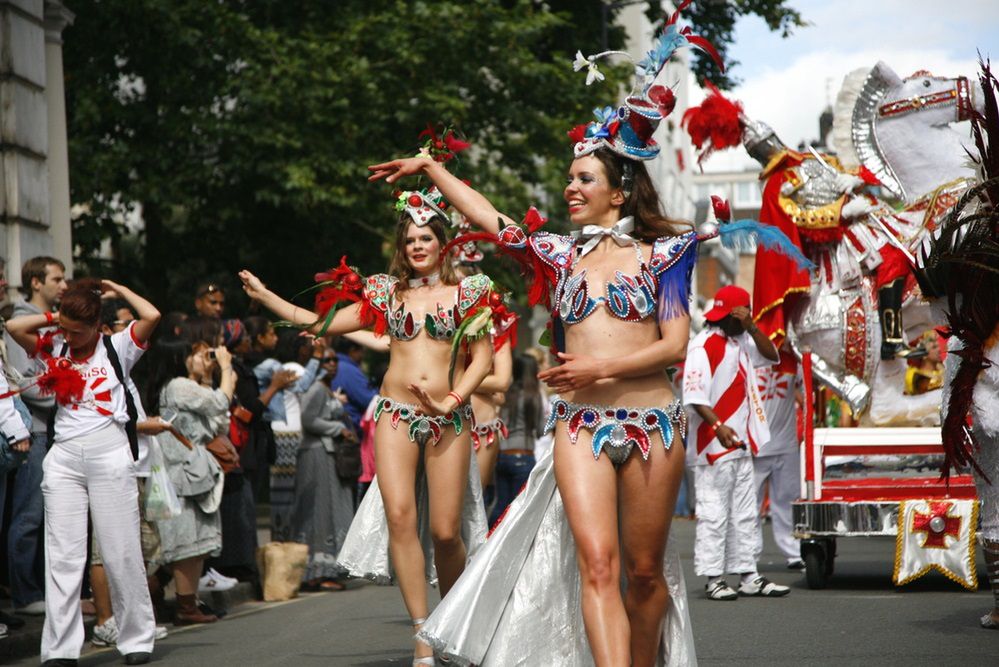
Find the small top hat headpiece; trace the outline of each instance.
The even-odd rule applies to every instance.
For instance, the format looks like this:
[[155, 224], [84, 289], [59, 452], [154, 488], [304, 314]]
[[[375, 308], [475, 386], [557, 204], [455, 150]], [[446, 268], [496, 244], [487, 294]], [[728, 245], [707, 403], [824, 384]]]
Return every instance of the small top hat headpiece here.
[[[693, 34], [689, 26], [679, 28], [677, 22], [681, 11], [689, 5], [692, 0], [684, 0], [675, 13], [667, 17], [662, 30], [644, 59], [635, 64], [635, 85], [623, 104], [615, 110], [611, 107], [594, 109], [595, 121], [578, 126], [568, 133], [574, 144], [574, 157], [579, 158], [605, 146], [625, 158], [649, 161], [658, 155], [660, 148], [652, 136], [662, 119], [672, 112], [676, 102], [675, 95], [669, 87], [654, 83], [676, 49], [688, 45], [701, 49], [709, 55], [724, 72], [724, 67], [719, 54], [708, 40]], [[575, 71], [587, 70], [587, 85], [604, 78], [597, 68], [597, 60], [612, 55], [622, 55], [630, 59], [630, 55], [621, 51], [607, 51], [586, 57], [578, 50], [573, 65]]]

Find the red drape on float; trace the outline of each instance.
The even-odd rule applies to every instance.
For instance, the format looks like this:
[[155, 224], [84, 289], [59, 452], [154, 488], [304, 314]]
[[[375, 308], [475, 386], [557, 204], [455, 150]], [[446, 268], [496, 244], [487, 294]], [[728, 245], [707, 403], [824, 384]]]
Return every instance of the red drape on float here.
[[[787, 310], [796, 298], [808, 294], [810, 287], [808, 270], [799, 269], [792, 259], [773, 251], [758, 246], [756, 253], [755, 271], [753, 289], [753, 318], [761, 330], [779, 347], [786, 334]], [[776, 226], [801, 250], [802, 246], [797, 227], [779, 205], [780, 190], [785, 178], [785, 171], [779, 168], [770, 175], [764, 188], [762, 205], [759, 218], [760, 222]], [[784, 167], [795, 165], [784, 163]]]

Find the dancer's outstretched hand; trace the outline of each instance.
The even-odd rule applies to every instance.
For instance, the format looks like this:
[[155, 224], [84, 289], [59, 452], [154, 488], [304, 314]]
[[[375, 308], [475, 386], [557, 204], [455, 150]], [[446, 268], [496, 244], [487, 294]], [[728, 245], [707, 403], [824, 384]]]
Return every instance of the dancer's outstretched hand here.
[[557, 393], [579, 389], [587, 386], [604, 377], [603, 373], [604, 365], [597, 359], [588, 356], [564, 353], [559, 352], [556, 356], [564, 362], [560, 365], [538, 373], [538, 379], [546, 384]]
[[453, 399], [446, 398], [443, 402], [435, 399], [421, 387], [411, 383], [408, 388], [413, 395], [417, 398], [424, 410], [428, 414], [432, 416], [441, 416], [447, 414], [452, 409], [446, 402]]
[[395, 159], [388, 162], [368, 166], [369, 171], [374, 172], [369, 176], [368, 181], [375, 181], [383, 179], [388, 183], [393, 183], [402, 177], [422, 174], [428, 168], [436, 163], [431, 159], [420, 157]]
[[243, 284], [243, 289], [250, 298], [255, 300], [259, 300], [267, 290], [264, 284], [254, 274], [247, 270], [241, 270], [238, 275]]

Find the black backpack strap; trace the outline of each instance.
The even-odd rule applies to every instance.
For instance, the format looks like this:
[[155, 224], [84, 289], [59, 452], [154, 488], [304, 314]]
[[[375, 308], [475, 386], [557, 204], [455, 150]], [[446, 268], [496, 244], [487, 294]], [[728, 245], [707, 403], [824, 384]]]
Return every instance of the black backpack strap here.
[[[54, 442], [56, 413], [59, 407], [58, 402], [54, 402], [53, 408], [48, 417], [46, 427], [46, 446], [47, 450], [51, 448]], [[57, 357], [66, 357], [68, 350], [68, 345], [64, 342], [61, 347]]]
[[105, 334], [102, 337], [109, 361], [124, 392], [127, 413], [129, 418], [125, 425], [126, 431], [134, 461], [139, 459], [138, 446], [137, 427], [138, 415], [133, 396], [127, 385], [126, 380], [120, 360], [111, 340], [111, 336]]

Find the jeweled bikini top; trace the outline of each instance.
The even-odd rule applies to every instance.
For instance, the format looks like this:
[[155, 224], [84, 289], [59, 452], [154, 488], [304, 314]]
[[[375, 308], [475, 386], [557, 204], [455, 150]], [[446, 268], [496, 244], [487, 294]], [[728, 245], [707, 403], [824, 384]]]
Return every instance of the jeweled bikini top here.
[[[606, 296], [591, 297], [585, 268], [575, 275], [571, 275], [577, 260], [577, 242], [571, 237], [536, 231], [530, 238], [531, 248], [542, 261], [556, 269], [558, 278], [554, 287], [553, 300], [561, 320], [565, 324], [577, 324], [593, 312], [600, 304], [604, 304], [612, 316], [625, 321], [638, 322], [655, 315], [664, 273], [680, 261], [689, 247], [696, 242], [696, 232], [691, 232], [673, 237], [662, 237], [654, 240], [650, 260], [646, 263], [639, 244], [634, 245], [639, 267], [637, 274], [627, 275], [620, 271], [615, 272], [615, 279], [606, 283]], [[686, 275], [681, 280], [690, 280]]]
[[396, 301], [395, 292], [399, 279], [386, 274], [376, 274], [367, 278], [363, 290], [365, 298], [371, 306], [385, 314], [387, 322], [387, 330], [391, 338], [402, 341], [410, 341], [417, 337], [421, 330], [425, 328], [429, 337], [435, 340], [451, 341], [465, 317], [490, 289], [491, 281], [487, 276], [481, 274], [468, 277], [462, 280], [458, 287], [455, 302], [448, 307], [437, 303], [435, 311], [428, 311], [421, 321], [405, 308], [405, 301]]

